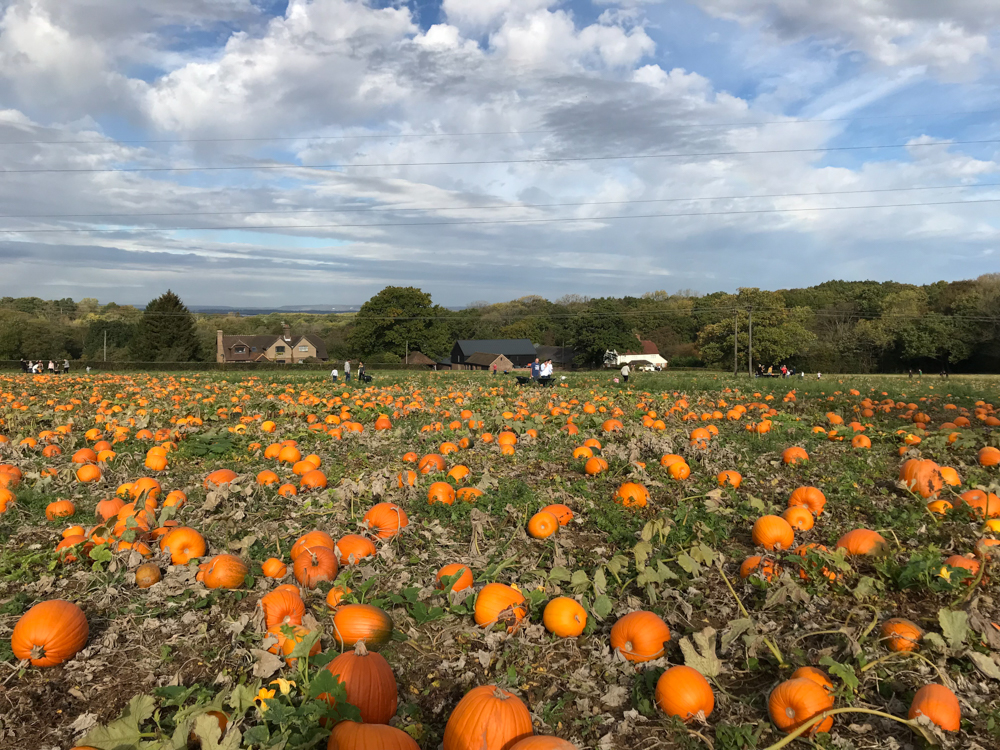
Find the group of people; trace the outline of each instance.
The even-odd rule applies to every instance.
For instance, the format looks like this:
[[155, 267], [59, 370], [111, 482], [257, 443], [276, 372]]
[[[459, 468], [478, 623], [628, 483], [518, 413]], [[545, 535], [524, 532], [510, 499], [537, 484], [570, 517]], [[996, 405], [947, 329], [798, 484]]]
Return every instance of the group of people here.
[[[777, 367], [769, 366], [766, 370], [762, 364], [758, 364], [755, 373], [755, 377], [780, 377], [785, 378], [794, 376], [796, 372], [795, 367], [783, 364]], [[800, 378], [804, 378], [805, 374], [804, 371], [799, 371]], [[820, 373], [817, 373], [817, 378], [821, 378]]]
[[70, 365], [68, 359], [64, 359], [61, 367], [53, 360], [48, 360], [47, 369], [42, 360], [35, 361], [20, 359], [21, 368], [23, 373], [40, 374], [45, 374], [46, 370], [50, 374], [68, 373], [70, 369]]
[[541, 362], [537, 356], [530, 366], [531, 378], [535, 380], [542, 378], [548, 378], [552, 376], [554, 368], [551, 359]]
[[[352, 378], [351, 369], [351, 360], [345, 360], [344, 365], [344, 369], [345, 383], [350, 383]], [[357, 376], [359, 381], [365, 382], [365, 366], [363, 362], [358, 361]], [[330, 374], [333, 382], [339, 382], [339, 371], [335, 364]]]

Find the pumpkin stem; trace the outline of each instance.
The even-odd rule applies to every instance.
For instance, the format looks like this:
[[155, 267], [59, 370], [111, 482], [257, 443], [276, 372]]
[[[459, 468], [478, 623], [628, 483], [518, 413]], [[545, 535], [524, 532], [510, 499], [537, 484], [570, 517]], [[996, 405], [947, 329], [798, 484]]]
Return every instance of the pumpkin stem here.
[[40, 644], [33, 644], [30, 654], [30, 660], [40, 659], [44, 657], [44, 646]]
[[354, 652], [356, 656], [360, 656], [363, 657], [368, 655], [368, 651], [366, 646], [364, 640], [359, 640], [356, 644]]

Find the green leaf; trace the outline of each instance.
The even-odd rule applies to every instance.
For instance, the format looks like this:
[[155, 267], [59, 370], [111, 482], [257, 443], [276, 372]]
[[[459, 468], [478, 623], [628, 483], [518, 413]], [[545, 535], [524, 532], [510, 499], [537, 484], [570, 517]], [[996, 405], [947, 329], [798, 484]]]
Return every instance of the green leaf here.
[[594, 574], [593, 588], [595, 595], [600, 595], [605, 593], [607, 585], [607, 580], [604, 571], [602, 567], [598, 567]]
[[550, 582], [557, 583], [570, 580], [572, 573], [565, 567], [558, 566], [553, 568], [548, 575], [548, 579]]
[[752, 620], [748, 618], [740, 618], [730, 622], [728, 630], [723, 635], [720, 642], [721, 651], [727, 651], [732, 642], [745, 633], [755, 631], [754, 624]]
[[710, 626], [692, 635], [693, 643], [686, 637], [682, 638], [679, 645], [684, 657], [684, 661], [686, 665], [696, 670], [706, 677], [713, 678], [719, 675], [722, 671], [723, 665], [716, 654], [716, 630]]
[[864, 576], [859, 581], [852, 592], [854, 597], [860, 602], [867, 598], [872, 597], [877, 595], [879, 591], [879, 586], [875, 579], [868, 576]]
[[593, 612], [596, 617], [603, 620], [610, 615], [613, 609], [612, 603], [609, 597], [603, 594], [596, 597], [593, 606]]
[[239, 685], [235, 686], [229, 696], [228, 704], [232, 709], [235, 717], [243, 716], [254, 705], [254, 701], [260, 686], [258, 682], [248, 685]]
[[141, 725], [153, 715], [155, 704], [155, 700], [152, 696], [143, 694], [133, 697], [126, 708], [118, 719], [105, 726], [96, 727], [81, 740], [81, 744], [95, 747], [99, 750], [120, 750], [138, 745], [141, 738]]
[[827, 667], [830, 673], [839, 678], [853, 693], [859, 687], [859, 681], [856, 672], [852, 667], [835, 661], [830, 656], [825, 656], [820, 659], [820, 664]]
[[696, 575], [699, 573], [701, 568], [700, 564], [685, 552], [681, 552], [678, 556], [676, 561], [678, 565], [688, 573], [692, 575]]
[[585, 570], [577, 570], [573, 572], [570, 582], [570, 587], [577, 593], [581, 593], [590, 588], [590, 580]]
[[994, 679], [1000, 680], [1000, 666], [994, 658], [988, 655], [973, 651], [969, 651], [967, 654], [979, 670], [985, 675]]
[[317, 630], [308, 632], [303, 638], [286, 657], [288, 660], [308, 657], [310, 652], [315, 644], [320, 640], [322, 633], [318, 628]]
[[337, 676], [332, 673], [327, 669], [320, 669], [318, 673], [310, 681], [308, 693], [309, 697], [313, 698], [317, 698], [321, 695], [326, 694], [336, 701], [346, 701], [346, 686], [338, 680]]
[[961, 648], [967, 638], [969, 629], [968, 624], [968, 614], [963, 611], [955, 611], [942, 608], [938, 614], [938, 619], [944, 636], [947, 641], [950, 648], [954, 650]]

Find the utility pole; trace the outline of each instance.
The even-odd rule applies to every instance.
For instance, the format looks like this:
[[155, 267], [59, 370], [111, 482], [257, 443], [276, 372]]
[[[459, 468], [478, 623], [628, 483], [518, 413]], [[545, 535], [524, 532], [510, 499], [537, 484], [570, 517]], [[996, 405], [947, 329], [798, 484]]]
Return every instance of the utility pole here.
[[734, 376], [738, 375], [738, 365], [737, 361], [738, 353], [738, 311], [734, 311]]
[[748, 309], [749, 317], [749, 331], [748, 354], [748, 374], [751, 378], [753, 377], [752, 338], [752, 306]]
[[104, 332], [103, 359], [104, 362], [106, 362], [107, 344], [107, 333], [105, 328]]
[[403, 364], [406, 365], [408, 364], [408, 340], [406, 340], [404, 353], [404, 357]]

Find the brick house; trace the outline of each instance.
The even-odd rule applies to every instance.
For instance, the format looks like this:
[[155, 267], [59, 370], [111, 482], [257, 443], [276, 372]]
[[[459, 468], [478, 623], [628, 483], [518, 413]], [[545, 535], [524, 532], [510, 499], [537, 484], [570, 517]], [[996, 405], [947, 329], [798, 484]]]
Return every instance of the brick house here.
[[496, 355], [504, 355], [511, 363], [512, 367], [521, 368], [528, 366], [537, 356], [535, 348], [530, 339], [500, 339], [498, 340], [457, 340], [452, 350], [450, 362], [453, 369], [473, 369], [465, 366], [468, 359], [474, 355], [488, 353]]
[[328, 356], [325, 344], [319, 337], [311, 334], [303, 335], [292, 334], [288, 325], [283, 323], [283, 333], [279, 335], [224, 335], [222, 330], [217, 330], [217, 363], [233, 363], [267, 361], [278, 363], [297, 363], [307, 361], [328, 361]]

